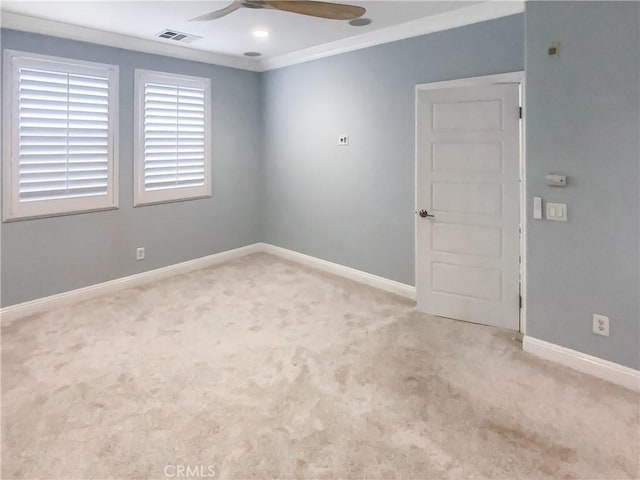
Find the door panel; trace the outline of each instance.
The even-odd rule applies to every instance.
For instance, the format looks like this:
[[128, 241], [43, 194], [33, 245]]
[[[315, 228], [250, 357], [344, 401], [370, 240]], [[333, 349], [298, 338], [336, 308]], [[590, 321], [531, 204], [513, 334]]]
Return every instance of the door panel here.
[[432, 266], [433, 292], [444, 293], [458, 298], [467, 297], [473, 299], [480, 299], [500, 301], [502, 296], [501, 288], [502, 282], [502, 275], [500, 271], [492, 268], [475, 267], [469, 266], [435, 262]]
[[432, 226], [432, 247], [434, 252], [469, 255], [498, 258], [502, 255], [502, 232], [500, 227], [469, 225], [434, 223]]
[[461, 130], [470, 131], [500, 131], [502, 128], [502, 101], [500, 99], [484, 101], [480, 100], [464, 101], [465, 100], [446, 102], [448, 101], [435, 102], [432, 105], [433, 119], [433, 132], [440, 132], [450, 131], [457, 132]]
[[491, 215], [495, 216], [500, 214], [502, 210], [502, 185], [498, 184], [486, 184], [466, 182], [433, 182], [432, 187], [432, 208], [434, 211], [459, 213]]
[[417, 210], [427, 210], [433, 217], [417, 217], [417, 281], [418, 309], [431, 314], [517, 330], [519, 326], [519, 233], [520, 213], [519, 170], [520, 137], [519, 126], [519, 84], [496, 84], [422, 91], [418, 92], [417, 145]]
[[501, 143], [433, 143], [432, 164], [432, 170], [435, 172], [475, 172], [496, 173], [501, 171], [502, 167]]

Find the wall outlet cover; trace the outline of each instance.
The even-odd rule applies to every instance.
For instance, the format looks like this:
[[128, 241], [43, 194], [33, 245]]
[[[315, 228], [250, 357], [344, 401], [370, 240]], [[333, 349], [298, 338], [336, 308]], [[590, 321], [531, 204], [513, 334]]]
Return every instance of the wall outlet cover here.
[[593, 314], [593, 333], [604, 336], [609, 336], [610, 331], [610, 327], [609, 318], [603, 315]]
[[338, 144], [341, 146], [345, 146], [349, 145], [349, 136], [347, 135], [341, 135], [340, 137], [339, 135]]
[[136, 260], [141, 261], [139, 260], [144, 260], [145, 256], [145, 249], [144, 247], [140, 247], [136, 249]]

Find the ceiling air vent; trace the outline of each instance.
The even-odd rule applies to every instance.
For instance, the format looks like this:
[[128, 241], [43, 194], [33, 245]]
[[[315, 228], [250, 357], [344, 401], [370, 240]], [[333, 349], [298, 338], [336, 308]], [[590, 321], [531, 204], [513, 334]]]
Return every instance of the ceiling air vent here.
[[196, 40], [203, 38], [201, 37], [181, 32], [174, 30], [166, 29], [156, 35], [156, 37], [160, 38], [174, 41], [182, 43], [191, 43]]

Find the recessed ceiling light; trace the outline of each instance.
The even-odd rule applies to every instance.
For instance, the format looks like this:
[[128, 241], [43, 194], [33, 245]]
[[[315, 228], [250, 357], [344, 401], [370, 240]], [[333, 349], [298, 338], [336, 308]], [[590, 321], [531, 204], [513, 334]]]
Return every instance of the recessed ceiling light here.
[[266, 38], [269, 36], [269, 32], [265, 30], [255, 30], [254, 32], [253, 30], [253, 35], [259, 38]]
[[367, 18], [358, 18], [347, 22], [352, 26], [354, 26], [359, 27], [368, 25], [373, 22], [372, 21], [371, 19]]
[[245, 52], [244, 55], [248, 57], [258, 57], [262, 55], [260, 52], [256, 52], [250, 51], [249, 52]]

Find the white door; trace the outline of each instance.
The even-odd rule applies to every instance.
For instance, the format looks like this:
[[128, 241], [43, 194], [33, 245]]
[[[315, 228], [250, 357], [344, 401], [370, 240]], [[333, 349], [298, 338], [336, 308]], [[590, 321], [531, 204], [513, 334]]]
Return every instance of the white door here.
[[519, 326], [519, 300], [520, 210], [519, 173], [520, 167], [519, 84], [511, 83], [465, 87], [418, 90], [416, 187], [417, 215], [417, 253], [416, 278], [418, 309], [434, 315], [517, 330]]

